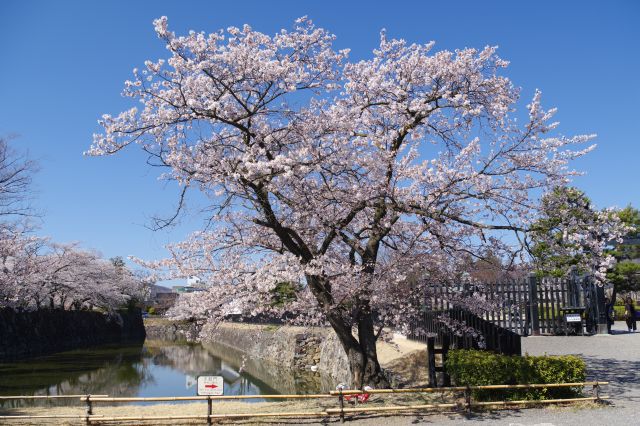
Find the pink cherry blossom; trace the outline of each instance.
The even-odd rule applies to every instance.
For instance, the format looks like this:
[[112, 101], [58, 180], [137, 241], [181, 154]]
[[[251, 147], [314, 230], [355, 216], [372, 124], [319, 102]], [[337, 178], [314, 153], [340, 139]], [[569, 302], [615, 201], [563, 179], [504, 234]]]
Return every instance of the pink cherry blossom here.
[[[169, 58], [149, 62], [125, 84], [124, 94], [139, 105], [114, 116], [106, 115], [99, 121], [104, 132], [96, 134], [88, 155], [112, 154], [131, 144], [139, 144], [166, 172], [162, 177], [210, 197], [210, 227], [168, 247], [170, 255], [166, 260], [142, 262], [174, 277], [196, 275], [212, 284], [208, 292], [184, 297], [172, 312], [179, 316], [202, 316], [214, 321], [236, 309], [246, 314], [296, 312], [300, 322], [332, 325], [344, 348], [357, 386], [384, 384], [374, 345], [384, 326], [404, 327], [420, 311], [431, 282], [449, 282], [459, 275], [464, 256], [479, 256], [487, 250], [512, 259], [524, 253], [517, 242], [535, 218], [539, 193], [567, 182], [575, 172], [568, 163], [594, 148], [586, 144], [593, 136], [559, 136], [553, 110], [544, 110], [538, 91], [528, 106], [529, 117], [521, 123], [516, 120], [520, 92], [503, 73], [509, 62], [497, 57], [496, 48], [436, 50], [434, 43], [412, 44], [382, 35], [369, 60], [349, 61], [347, 51], [333, 49], [334, 36], [303, 17], [291, 29], [268, 35], [247, 27], [178, 36], [168, 30], [166, 16], [153, 22], [158, 36], [167, 46]], [[298, 297], [283, 308], [273, 306], [274, 288], [281, 282], [295, 283]], [[480, 309], [481, 301], [466, 301], [471, 309]]]

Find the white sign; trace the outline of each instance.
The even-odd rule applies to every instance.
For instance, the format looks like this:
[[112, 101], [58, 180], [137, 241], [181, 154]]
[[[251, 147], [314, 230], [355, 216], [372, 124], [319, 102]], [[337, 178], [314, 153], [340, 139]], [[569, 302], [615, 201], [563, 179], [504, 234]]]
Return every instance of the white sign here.
[[218, 396], [223, 395], [224, 387], [224, 382], [222, 376], [198, 376], [197, 381], [197, 395], [204, 396]]
[[566, 322], [582, 322], [580, 314], [566, 314]]

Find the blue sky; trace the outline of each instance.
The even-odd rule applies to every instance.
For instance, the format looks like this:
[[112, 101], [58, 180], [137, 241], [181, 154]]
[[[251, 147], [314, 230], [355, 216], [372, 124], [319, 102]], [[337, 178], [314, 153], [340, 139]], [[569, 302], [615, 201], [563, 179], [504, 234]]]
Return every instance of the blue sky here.
[[14, 145], [39, 161], [41, 169], [35, 179], [36, 204], [44, 213], [39, 234], [52, 236], [56, 241], [78, 241], [110, 257], [115, 255], [155, 258], [164, 255], [162, 244], [182, 238], [189, 230], [199, 227], [197, 222], [186, 222], [171, 231], [153, 232], [146, 227], [154, 214], [170, 213], [176, 201], [176, 189], [157, 180], [156, 171], [145, 166], [143, 155], [135, 148], [112, 158], [83, 158], [102, 113], [117, 113], [132, 105], [120, 96], [124, 80], [147, 59], [166, 57], [166, 50], [153, 31], [152, 19], [168, 15], [170, 28], [180, 34], [192, 29], [206, 32], [246, 23], [267, 34], [292, 25], [293, 19], [305, 15], [337, 35], [337, 48], [350, 47], [352, 59], [365, 58], [378, 42], [380, 28], [386, 28], [389, 36], [416, 42], [435, 40], [437, 50], [500, 45], [499, 54], [512, 63], [506, 72], [528, 100], [536, 88], [542, 89], [545, 107], [557, 106], [560, 131], [565, 134], [597, 133], [598, 149], [574, 165], [588, 174], [575, 181], [600, 207], [640, 203], [640, 1], [577, 1], [573, 2], [381, 1], [250, 1], [236, 2], [174, 1], [122, 2], [1, 0], [0, 5], [0, 135], [17, 134]]

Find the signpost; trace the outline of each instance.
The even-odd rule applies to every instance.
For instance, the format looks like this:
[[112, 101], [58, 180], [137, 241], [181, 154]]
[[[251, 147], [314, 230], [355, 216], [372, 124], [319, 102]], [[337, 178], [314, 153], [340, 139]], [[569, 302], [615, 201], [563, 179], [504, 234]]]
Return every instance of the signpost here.
[[218, 396], [223, 395], [224, 391], [224, 384], [222, 376], [198, 376], [197, 381], [197, 395], [202, 396]]
[[566, 322], [570, 323], [575, 322], [581, 322], [582, 320], [580, 314], [566, 314]]
[[202, 396], [208, 396], [207, 401], [208, 406], [207, 423], [208, 425], [212, 425], [212, 401], [211, 396], [220, 396], [224, 394], [224, 382], [222, 376], [197, 376], [197, 395]]
[[570, 329], [574, 330], [576, 334], [584, 335], [584, 326], [583, 315], [586, 310], [586, 308], [582, 306], [567, 306], [559, 308], [559, 310], [564, 316], [564, 323], [565, 335], [568, 335]]

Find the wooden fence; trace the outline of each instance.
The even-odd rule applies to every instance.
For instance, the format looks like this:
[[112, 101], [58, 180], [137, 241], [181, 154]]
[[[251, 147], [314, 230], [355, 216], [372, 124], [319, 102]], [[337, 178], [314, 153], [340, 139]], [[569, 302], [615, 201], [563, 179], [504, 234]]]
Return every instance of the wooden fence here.
[[[298, 418], [327, 417], [338, 416], [343, 423], [347, 414], [368, 413], [416, 412], [435, 409], [447, 409], [453, 411], [470, 411], [476, 407], [496, 406], [501, 407], [569, 403], [591, 401], [598, 402], [610, 398], [600, 394], [600, 387], [608, 384], [608, 382], [581, 382], [577, 383], [470, 386], [433, 388], [361, 390], [340, 390], [322, 394], [292, 395], [245, 395], [223, 396], [165, 397], [146, 398], [142, 397], [108, 397], [101, 395], [81, 395], [54, 396], [48, 398], [77, 398], [86, 405], [86, 415], [15, 415], [0, 416], [0, 422], [11, 420], [78, 419], [87, 423], [145, 421], [188, 420], [202, 420], [212, 425], [213, 420], [230, 419], [262, 418], [266, 417], [281, 418], [289, 417]], [[262, 412], [254, 412], [227, 414], [217, 414], [213, 412], [213, 400], [242, 400], [255, 398], [266, 399], [335, 399], [339, 407], [321, 409], [314, 411]], [[101, 403], [148, 402], [166, 402], [169, 401], [207, 401], [207, 413], [199, 415], [149, 416], [108, 416], [95, 414], [96, 404]], [[557, 388], [562, 387], [583, 388], [592, 385], [592, 396], [588, 397], [542, 400], [500, 401], [473, 401], [473, 391], [484, 390], [531, 389], [540, 388]], [[412, 393], [425, 394], [436, 393], [460, 393], [464, 395], [464, 404], [458, 402], [404, 405], [374, 406], [363, 404], [356, 405], [352, 408], [345, 408], [345, 400], [351, 397], [365, 395], [405, 394]], [[47, 397], [13, 396], [6, 396], [2, 399], [26, 399]]]

